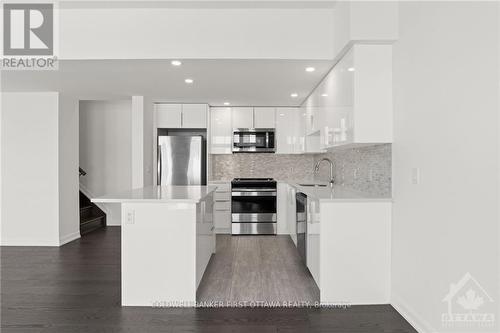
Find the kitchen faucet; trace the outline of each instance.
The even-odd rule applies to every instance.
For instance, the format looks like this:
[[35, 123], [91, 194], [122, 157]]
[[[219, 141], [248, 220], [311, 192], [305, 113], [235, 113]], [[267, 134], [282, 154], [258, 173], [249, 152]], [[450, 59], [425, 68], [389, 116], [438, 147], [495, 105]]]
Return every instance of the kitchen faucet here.
[[334, 184], [334, 164], [331, 160], [327, 158], [324, 158], [317, 162], [314, 168], [314, 173], [316, 173], [320, 170], [319, 169], [321, 162], [325, 161], [329, 162], [330, 166], [330, 179], [329, 183], [331, 188], [333, 188]]

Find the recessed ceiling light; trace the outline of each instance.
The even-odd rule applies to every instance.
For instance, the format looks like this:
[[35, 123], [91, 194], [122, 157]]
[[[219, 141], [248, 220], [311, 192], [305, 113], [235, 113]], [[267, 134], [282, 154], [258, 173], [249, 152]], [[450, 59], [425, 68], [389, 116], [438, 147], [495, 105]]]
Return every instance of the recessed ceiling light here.
[[324, 93], [320, 96], [325, 97], [329, 96], [327, 95], [329, 94]]
[[172, 60], [171, 63], [171, 65], [175, 66], [179, 66], [183, 63], [181, 61], [177, 60]]
[[351, 72], [356, 70], [355, 69], [354, 67], [353, 67], [349, 67], [347, 70]]
[[315, 70], [315, 68], [313, 67], [307, 67], [305, 68], [306, 72], [314, 72]]
[[281, 113], [278, 115], [283, 116], [284, 116], [284, 113]]
[[230, 105], [230, 102], [224, 102], [223, 104], [226, 106]]
[[191, 84], [195, 81], [193, 79], [187, 78], [186, 80], [185, 78], [185, 83], [190, 84]]
[[298, 94], [296, 93], [291, 93], [290, 97], [291, 96], [293, 98], [299, 97], [298, 96]]

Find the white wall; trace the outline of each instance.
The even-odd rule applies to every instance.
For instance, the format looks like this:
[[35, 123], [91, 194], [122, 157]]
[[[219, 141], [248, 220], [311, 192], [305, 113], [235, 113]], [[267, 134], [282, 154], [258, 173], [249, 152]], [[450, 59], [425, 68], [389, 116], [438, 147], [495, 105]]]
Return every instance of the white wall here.
[[59, 151], [58, 159], [59, 163], [59, 231], [60, 243], [62, 244], [80, 237], [79, 222], [79, 178], [78, 173], [79, 159], [78, 128], [79, 124], [78, 105], [78, 101], [75, 97], [59, 94], [59, 121], [58, 125], [59, 143], [58, 147]]
[[344, 54], [350, 47], [354, 43], [387, 43], [397, 40], [398, 36], [398, 1], [340, 1], [335, 4], [332, 21], [333, 25], [333, 35], [332, 42], [334, 58], [338, 58]]
[[[466, 272], [470, 272], [498, 303], [499, 260], [498, 251], [499, 236], [497, 203], [498, 151], [499, 65], [498, 36], [498, 3], [448, 2], [401, 2], [399, 16], [400, 36], [394, 47], [394, 116], [393, 173], [394, 185], [392, 271], [392, 303], [423, 332], [446, 331], [441, 325], [441, 315], [447, 309], [442, 300], [449, 290], [450, 283], [456, 283]], [[412, 168], [419, 168], [421, 177], [419, 185], [411, 184]]]
[[67, 8], [76, 6], [66, 3], [60, 13], [60, 46], [62, 59], [154, 59], [171, 58], [218, 59], [333, 59], [333, 45], [329, 42], [333, 37], [332, 9], [326, 8], [251, 8], [126, 8], [118, 5], [113, 8], [89, 8], [93, 6], [81, 6], [86, 8]]
[[144, 185], [144, 106], [144, 96], [132, 96], [131, 109], [131, 158], [132, 188], [142, 188]]
[[150, 97], [145, 97], [143, 101], [144, 101], [144, 109], [143, 107], [144, 115], [143, 121], [144, 129], [143, 150], [144, 154], [143, 157], [144, 165], [143, 169], [144, 173], [144, 186], [153, 185], [153, 173], [156, 168], [153, 164], [154, 159], [153, 154], [154, 150], [154, 143], [156, 140], [156, 136], [157, 134], [153, 128], [154, 126], [154, 106], [153, 101]]
[[2, 203], [2, 232], [1, 245], [8, 245], [59, 246], [59, 196], [58, 185], [59, 181], [58, 148], [58, 94], [54, 92], [42, 93], [2, 93], [2, 122], [1, 139], [2, 169]]
[[[80, 166], [88, 173], [80, 179], [81, 188], [91, 196], [94, 197], [130, 189], [132, 185], [132, 129], [131, 100], [117, 100], [115, 101], [80, 101], [79, 119], [80, 125], [80, 149], [79, 156]], [[120, 225], [120, 212], [119, 205], [106, 205], [107, 225]]]

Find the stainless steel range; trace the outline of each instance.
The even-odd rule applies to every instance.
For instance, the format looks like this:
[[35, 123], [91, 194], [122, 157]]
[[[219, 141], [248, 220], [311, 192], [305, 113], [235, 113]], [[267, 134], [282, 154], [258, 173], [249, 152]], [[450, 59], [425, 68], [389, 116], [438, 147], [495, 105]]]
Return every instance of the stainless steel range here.
[[276, 181], [271, 178], [236, 178], [231, 182], [232, 204], [232, 235], [275, 235], [277, 229], [276, 225], [277, 217], [276, 211], [277, 203], [277, 190]]

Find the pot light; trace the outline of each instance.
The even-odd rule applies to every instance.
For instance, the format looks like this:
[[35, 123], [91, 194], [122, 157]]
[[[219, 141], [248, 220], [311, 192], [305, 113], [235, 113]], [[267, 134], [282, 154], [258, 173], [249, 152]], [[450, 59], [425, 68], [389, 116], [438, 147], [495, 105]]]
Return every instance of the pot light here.
[[320, 96], [325, 97], [329, 96], [327, 95], [329, 94], [324, 93]]
[[171, 63], [171, 65], [175, 66], [179, 66], [183, 63], [181, 61], [177, 60], [172, 60]]
[[283, 116], [284, 116], [284, 113], [281, 113], [278, 115]]
[[356, 71], [355, 70], [355, 68], [354, 67], [350, 67], [346, 70], [350, 72]]
[[230, 102], [225, 102], [222, 104], [226, 106], [230, 105]]
[[298, 94], [296, 93], [292, 93], [289, 95], [293, 98], [294, 98], [298, 97]]
[[306, 72], [314, 72], [315, 70], [315, 68], [313, 67], [307, 67], [305, 68]]
[[193, 79], [187, 78], [186, 80], [185, 78], [185, 83], [190, 84], [191, 84], [195, 81]]

